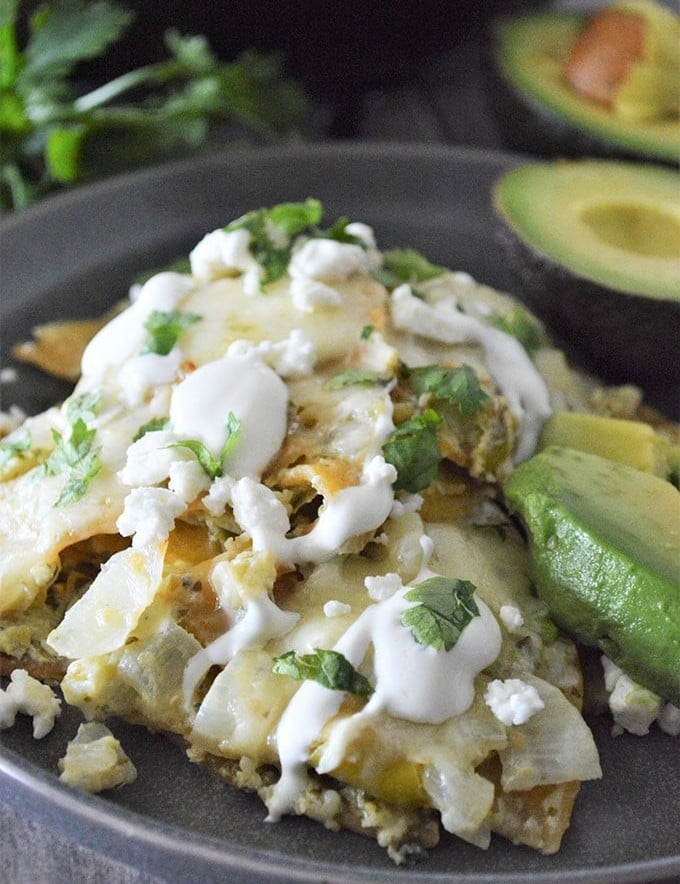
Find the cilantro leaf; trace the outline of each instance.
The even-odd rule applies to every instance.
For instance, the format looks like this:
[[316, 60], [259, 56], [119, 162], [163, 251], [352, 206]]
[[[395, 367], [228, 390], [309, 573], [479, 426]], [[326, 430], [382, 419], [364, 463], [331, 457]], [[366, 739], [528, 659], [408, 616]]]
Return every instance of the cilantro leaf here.
[[58, 187], [162, 160], [195, 153], [198, 148], [224, 143], [223, 121], [238, 123], [236, 140], [278, 141], [293, 132], [309, 106], [302, 85], [284, 75], [281, 56], [248, 50], [233, 61], [221, 62], [203, 36], [184, 36], [170, 30], [164, 35], [170, 57], [125, 72], [85, 94], [77, 95], [72, 75], [80, 62], [100, 56], [122, 35], [135, 14], [112, 0], [50, 0], [30, 5], [36, 10], [26, 24], [20, 17], [20, 0], [0, 0], [0, 132], [5, 133], [0, 151], [0, 209], [19, 209]]
[[24, 430], [22, 435], [17, 441], [10, 441], [0, 442], [0, 470], [18, 454], [30, 450], [32, 443], [32, 438], [29, 430]]
[[418, 396], [429, 393], [438, 399], [445, 400], [457, 406], [463, 415], [470, 416], [476, 413], [490, 401], [489, 395], [482, 389], [476, 372], [467, 364], [454, 368], [447, 368], [435, 365], [406, 369], [406, 373], [415, 392]]
[[309, 228], [318, 225], [323, 215], [323, 207], [321, 202], [314, 198], [307, 198], [304, 203], [287, 202], [275, 205], [268, 212], [269, 220], [289, 237], [294, 237]]
[[101, 407], [102, 401], [102, 389], [96, 389], [93, 391], [71, 396], [66, 402], [66, 414], [69, 424], [74, 424], [80, 417], [87, 425], [93, 421]]
[[152, 353], [160, 355], [166, 355], [170, 353], [183, 331], [203, 318], [199, 315], [191, 313], [185, 313], [175, 310], [169, 312], [153, 310], [145, 322], [143, 327], [149, 332], [149, 339], [140, 353], [145, 354]]
[[366, 324], [362, 329], [360, 335], [361, 340], [369, 340], [375, 330], [375, 326], [371, 324]]
[[475, 616], [479, 616], [479, 610], [473, 596], [476, 587], [469, 581], [438, 576], [430, 578], [416, 585], [404, 595], [405, 599], [419, 603], [404, 611], [401, 618], [402, 625], [410, 630], [418, 643], [432, 647], [438, 650], [443, 646], [449, 652], [456, 644], [462, 632]]
[[350, 368], [335, 375], [327, 380], [324, 385], [328, 389], [341, 389], [353, 385], [375, 385], [385, 383], [385, 378], [375, 371], [370, 369], [360, 368]]
[[386, 461], [395, 467], [398, 475], [393, 487], [397, 490], [401, 489], [415, 493], [427, 487], [437, 476], [439, 465], [443, 458], [439, 448], [437, 432], [442, 423], [441, 417], [432, 409], [426, 409], [422, 414], [414, 416], [397, 427], [390, 435], [383, 446], [383, 453]]
[[84, 495], [91, 481], [101, 469], [101, 462], [99, 458], [100, 447], [93, 448], [93, 441], [96, 433], [96, 429], [89, 429], [83, 419], [79, 416], [72, 425], [70, 435], [66, 438], [56, 430], [51, 431], [56, 446], [42, 468], [41, 475], [54, 475], [65, 474], [66, 481], [54, 506], [61, 506], [78, 500]]
[[269, 208], [254, 210], [230, 223], [225, 229], [229, 231], [244, 229], [251, 233], [250, 252], [264, 271], [263, 286], [278, 279], [287, 271], [292, 254], [290, 243], [291, 239], [318, 224], [324, 212], [319, 200], [309, 198], [303, 203], [282, 203]]
[[274, 658], [273, 669], [275, 673], [288, 676], [297, 680], [313, 680], [331, 690], [338, 690], [361, 695], [370, 695], [374, 690], [369, 681], [354, 668], [344, 655], [333, 650], [315, 649], [312, 654], [297, 655], [293, 650]]
[[26, 64], [21, 76], [30, 79], [41, 77], [57, 78], [69, 74], [78, 62], [99, 55], [118, 39], [132, 19], [132, 13], [113, 3], [102, 0], [87, 2], [83, 0], [62, 0], [62, 3], [42, 4], [30, 19], [30, 37], [25, 52]]
[[402, 284], [407, 283], [412, 285], [432, 279], [446, 272], [446, 268], [432, 264], [417, 250], [409, 248], [388, 250], [383, 255], [383, 266], [375, 274], [376, 278], [387, 288], [391, 290]]
[[137, 441], [149, 432], [160, 431], [170, 428], [170, 420], [167, 418], [153, 418], [139, 427], [133, 438], [133, 442]]
[[541, 336], [539, 326], [532, 318], [526, 309], [521, 306], [516, 306], [508, 316], [504, 316], [494, 313], [489, 316], [489, 322], [496, 328], [517, 338], [531, 358], [541, 345]]
[[366, 243], [362, 238], [347, 232], [347, 227], [350, 222], [347, 217], [341, 217], [336, 221], [332, 227], [325, 230], [317, 229], [310, 232], [312, 236], [318, 238], [327, 238], [338, 242], [358, 245], [366, 249]]
[[227, 437], [219, 457], [215, 458], [204, 443], [198, 440], [185, 440], [173, 443], [167, 446], [173, 448], [186, 448], [194, 454], [206, 474], [213, 480], [223, 475], [224, 468], [227, 457], [239, 437], [241, 429], [241, 423], [230, 411], [226, 423]]

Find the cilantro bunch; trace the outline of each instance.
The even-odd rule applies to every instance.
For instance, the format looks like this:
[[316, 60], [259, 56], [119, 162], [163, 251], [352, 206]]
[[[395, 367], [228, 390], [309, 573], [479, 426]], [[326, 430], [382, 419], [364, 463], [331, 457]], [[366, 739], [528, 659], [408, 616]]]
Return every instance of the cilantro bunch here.
[[137, 68], [85, 94], [79, 94], [74, 79], [78, 63], [98, 57], [120, 38], [133, 18], [132, 13], [110, 0], [61, 0], [42, 4], [27, 22], [27, 38], [22, 46], [19, 37], [20, 0], [0, 0], [0, 210], [21, 209], [55, 188], [194, 151], [216, 137], [218, 124], [234, 121], [258, 139], [275, 140], [291, 133], [306, 111], [306, 99], [301, 86], [283, 76], [279, 57], [247, 51], [229, 64], [217, 59], [203, 36], [184, 36], [169, 30], [165, 36], [169, 59]]

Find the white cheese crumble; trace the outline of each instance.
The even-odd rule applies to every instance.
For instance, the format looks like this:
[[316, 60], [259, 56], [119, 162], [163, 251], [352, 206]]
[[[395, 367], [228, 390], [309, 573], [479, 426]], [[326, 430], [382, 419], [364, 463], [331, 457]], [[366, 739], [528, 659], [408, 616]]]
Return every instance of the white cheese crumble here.
[[116, 522], [116, 526], [123, 537], [133, 536], [133, 546], [137, 548], [166, 540], [178, 516], [185, 512], [187, 505], [180, 496], [165, 488], [141, 486], [132, 490], [125, 498], [123, 512]]
[[399, 517], [408, 513], [419, 511], [424, 503], [424, 499], [422, 495], [401, 491], [399, 497], [394, 500], [391, 512], [391, 517]]
[[238, 358], [258, 358], [271, 365], [278, 375], [283, 378], [302, 377], [311, 374], [316, 364], [317, 359], [316, 344], [300, 329], [293, 329], [287, 337], [279, 341], [264, 340], [257, 344], [247, 339], [240, 339], [233, 342], [227, 350], [227, 356]]
[[601, 659], [606, 689], [609, 693], [608, 703], [614, 722], [621, 728], [638, 736], [643, 736], [647, 734], [651, 725], [662, 711], [663, 701], [657, 694], [635, 682], [604, 654]]
[[535, 714], [544, 708], [544, 703], [536, 689], [520, 679], [511, 678], [504, 680], [496, 679], [490, 682], [484, 695], [484, 699], [496, 718], [506, 726], [524, 724]]
[[351, 612], [351, 605], [337, 600], [328, 600], [323, 607], [323, 612], [326, 617], [331, 618], [342, 616]]
[[502, 605], [499, 611], [500, 618], [507, 630], [511, 634], [516, 634], [520, 631], [524, 624], [524, 618], [521, 611], [516, 607], [512, 605]]
[[80, 724], [76, 736], [68, 743], [65, 756], [59, 760], [60, 780], [76, 787], [95, 793], [133, 782], [137, 776], [136, 768], [122, 748], [120, 743], [106, 726], [98, 722]]
[[672, 736], [680, 736], [680, 708], [667, 701], [663, 706], [657, 718], [657, 721], [662, 731]]
[[130, 358], [121, 368], [119, 376], [119, 382], [121, 389], [121, 400], [132, 407], [139, 405], [144, 402], [145, 398], [159, 387], [174, 382], [178, 375], [183, 356], [179, 347], [175, 346], [166, 356], [153, 353], [147, 353]]
[[189, 257], [192, 275], [201, 281], [209, 281], [224, 275], [228, 272], [243, 272], [248, 270], [256, 263], [250, 251], [250, 233], [244, 229], [239, 229], [229, 232], [223, 229], [218, 229], [206, 234], [196, 245], [190, 253]]
[[316, 279], [304, 277], [299, 277], [291, 279], [290, 290], [293, 307], [302, 312], [314, 312], [317, 307], [340, 307], [343, 302], [342, 296], [338, 290]]
[[352, 243], [343, 243], [330, 239], [316, 238], [303, 241], [294, 248], [288, 270], [291, 278], [308, 278], [332, 282], [341, 282], [356, 273], [368, 273], [375, 268], [376, 258], [360, 245]]
[[40, 682], [21, 669], [15, 669], [10, 676], [10, 682], [5, 691], [0, 690], [0, 730], [12, 727], [15, 722], [16, 715], [20, 713], [33, 717], [33, 737], [40, 740], [53, 729], [55, 721], [61, 711], [61, 702], [49, 686]]
[[206, 491], [210, 486], [211, 480], [196, 459], [186, 461], [176, 461], [171, 464], [168, 473], [169, 478], [168, 489], [176, 495], [187, 504], [195, 500], [201, 492]]
[[403, 584], [401, 578], [397, 573], [392, 572], [385, 575], [377, 576], [367, 576], [364, 581], [369, 597], [375, 601], [381, 601], [389, 598], [402, 588]]
[[210, 487], [208, 493], [202, 498], [202, 504], [211, 515], [216, 517], [222, 515], [225, 511], [226, 507], [230, 504], [232, 491], [235, 481], [231, 476], [226, 475], [215, 480]]

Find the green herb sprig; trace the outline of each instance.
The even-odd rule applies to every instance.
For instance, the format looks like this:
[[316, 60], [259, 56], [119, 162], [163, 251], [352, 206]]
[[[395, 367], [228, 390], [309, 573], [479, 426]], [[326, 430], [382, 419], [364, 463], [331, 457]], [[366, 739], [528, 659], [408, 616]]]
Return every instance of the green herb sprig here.
[[479, 609], [473, 597], [476, 587], [469, 581], [436, 576], [428, 579], [416, 585], [405, 594], [404, 599], [418, 603], [403, 612], [401, 620], [402, 625], [410, 630], [418, 643], [438, 649], [443, 648], [448, 652], [454, 647], [464, 629], [474, 617], [479, 616]]
[[66, 475], [66, 481], [54, 506], [59, 507], [79, 500], [86, 492], [92, 479], [98, 474], [102, 466], [99, 456], [100, 448], [93, 445], [97, 429], [88, 427], [82, 417], [78, 417], [70, 428], [70, 432], [66, 437], [53, 429], [52, 433], [55, 447], [48, 458], [36, 474], [36, 478], [46, 475]]
[[387, 462], [392, 464], [397, 469], [397, 478], [393, 485], [396, 490], [404, 490], [415, 493], [427, 487], [437, 477], [439, 465], [443, 459], [438, 442], [438, 430], [442, 423], [442, 418], [432, 409], [427, 409], [421, 414], [416, 415], [399, 425], [390, 435], [383, 446], [383, 454]]
[[343, 691], [360, 695], [370, 695], [374, 689], [368, 680], [339, 652], [326, 649], [316, 649], [310, 654], [298, 655], [293, 650], [274, 658], [273, 669], [275, 673], [288, 676], [298, 680], [314, 680], [328, 689]]
[[182, 332], [203, 318], [195, 313], [186, 313], [175, 310], [166, 312], [166, 311], [153, 310], [144, 323], [144, 327], [148, 333], [148, 339], [141, 352], [143, 354], [153, 353], [159, 355], [168, 355], [174, 347]]
[[32, 438], [29, 430], [24, 430], [20, 438], [14, 441], [10, 441], [0, 442], [0, 469], [4, 468], [10, 461], [18, 455], [29, 450], [32, 445]]
[[232, 412], [229, 412], [226, 425], [227, 435], [225, 443], [218, 458], [214, 457], [205, 444], [198, 440], [185, 440], [172, 443], [167, 447], [174, 448], [185, 448], [193, 453], [201, 467], [212, 481], [222, 476], [227, 458], [239, 436], [241, 431], [241, 423]]
[[203, 36], [183, 36], [172, 30], [165, 34], [168, 59], [133, 69], [85, 94], [77, 94], [77, 64], [100, 56], [123, 36], [134, 14], [113, 0], [61, 0], [41, 4], [23, 27], [20, 0], [1, 0], [0, 13], [0, 210], [20, 209], [54, 189], [99, 176], [180, 155], [186, 155], [215, 142], [218, 123], [235, 122], [252, 138], [276, 142], [293, 134], [307, 111], [308, 101], [301, 86], [283, 75], [280, 57], [247, 51], [232, 62], [220, 62]]
[[414, 391], [418, 396], [428, 393], [437, 399], [444, 400], [456, 405], [463, 415], [470, 416], [476, 413], [490, 401], [490, 397], [481, 387], [477, 373], [469, 365], [465, 364], [454, 368], [447, 368], [435, 365], [413, 368], [406, 368], [405, 373]]

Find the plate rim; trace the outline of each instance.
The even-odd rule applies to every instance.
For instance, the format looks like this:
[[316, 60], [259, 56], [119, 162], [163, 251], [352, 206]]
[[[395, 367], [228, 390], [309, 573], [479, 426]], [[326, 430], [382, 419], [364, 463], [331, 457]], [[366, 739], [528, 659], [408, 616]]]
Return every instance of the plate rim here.
[[[318, 881], [321, 874], [328, 883], [358, 881], [358, 876], [380, 880], [393, 880], [395, 869], [368, 868], [343, 870], [337, 865], [286, 854], [286, 867], [282, 867], [280, 852], [241, 846], [193, 831], [188, 833], [172, 823], [158, 821], [130, 809], [113, 804], [98, 796], [77, 793], [2, 743], [0, 738], [0, 799], [4, 796], [2, 778], [18, 787], [25, 803], [31, 796], [39, 800], [46, 793], [61, 812], [55, 822], [61, 822], [60, 831], [65, 831], [67, 819], [79, 820], [90, 828], [96, 824], [105, 829], [112, 840], [110, 844], [90, 844], [112, 859], [119, 857], [120, 843], [134, 841], [138, 850], [161, 851], [165, 856], [163, 867], [177, 859], [178, 851], [185, 856], [188, 847], [223, 873], [228, 870], [248, 875], [243, 881]], [[502, 169], [541, 159], [498, 149], [391, 141], [373, 142], [335, 141], [250, 149], [240, 153], [215, 151], [193, 158], [172, 161], [113, 176], [49, 196], [24, 210], [0, 217], [0, 247], [8, 231], [17, 236], [34, 224], [67, 209], [72, 211], [97, 199], [143, 183], [158, 185], [190, 171], [194, 174], [223, 166], [249, 166], [264, 161], [275, 163], [284, 159], [303, 161], [308, 158], [363, 162], [390, 158], [418, 162], [480, 164]], [[575, 882], [626, 882], [667, 879], [680, 873], [680, 851], [677, 856], [648, 859], [612, 866], [523, 873], [446, 873], [409, 871], [407, 881], [454, 884], [495, 884], [501, 882], [544, 884]], [[153, 862], [143, 867], [150, 872], [157, 871], [157, 866]], [[133, 817], [133, 823], [126, 822], [125, 816]]]

